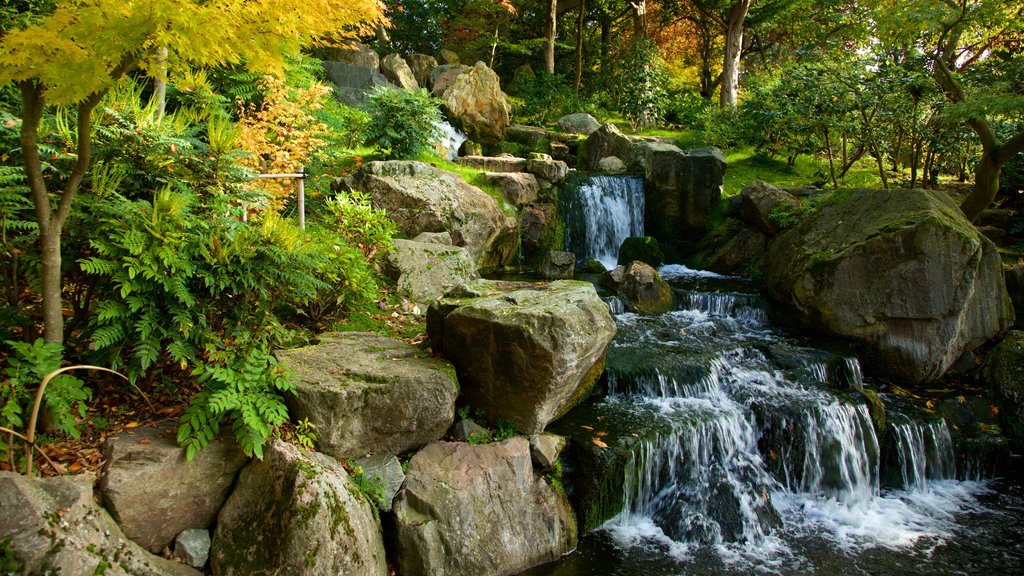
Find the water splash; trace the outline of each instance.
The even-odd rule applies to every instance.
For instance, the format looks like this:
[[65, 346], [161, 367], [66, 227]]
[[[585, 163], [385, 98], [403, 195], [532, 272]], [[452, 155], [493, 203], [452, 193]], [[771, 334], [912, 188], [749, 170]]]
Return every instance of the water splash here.
[[643, 179], [638, 176], [588, 176], [575, 186], [567, 186], [563, 192], [563, 199], [567, 223], [567, 244], [579, 258], [593, 258], [601, 262], [606, 268], [611, 269], [617, 265], [618, 249], [627, 237], [643, 236], [644, 202]]
[[899, 472], [903, 490], [927, 491], [929, 479], [947, 479], [956, 478], [955, 454], [949, 430], [945, 420], [927, 423], [911, 422], [892, 424], [890, 428], [896, 453], [895, 464]]
[[448, 161], [454, 161], [458, 156], [458, 152], [461, 146], [469, 138], [445, 120], [434, 122], [435, 132], [435, 145], [446, 154]]

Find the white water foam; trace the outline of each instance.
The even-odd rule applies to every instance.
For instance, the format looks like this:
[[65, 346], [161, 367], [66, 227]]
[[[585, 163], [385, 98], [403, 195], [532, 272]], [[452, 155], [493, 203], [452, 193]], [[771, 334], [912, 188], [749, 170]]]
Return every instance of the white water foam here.
[[435, 144], [444, 151], [449, 161], [457, 159], [460, 146], [469, 138], [445, 120], [434, 123], [435, 129]]
[[668, 264], [657, 269], [659, 274], [665, 281], [687, 278], [712, 278], [721, 279], [730, 278], [729, 276], [723, 275], [708, 271], [692, 269], [684, 265], [676, 264]]

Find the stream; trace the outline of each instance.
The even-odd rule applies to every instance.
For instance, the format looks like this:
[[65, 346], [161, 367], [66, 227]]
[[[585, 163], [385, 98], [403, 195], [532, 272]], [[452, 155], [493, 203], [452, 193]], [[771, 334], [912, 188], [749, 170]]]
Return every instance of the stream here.
[[[528, 576], [762, 574], [906, 574], [911, 575], [1024, 574], [1024, 490], [1019, 459], [1010, 478], [986, 478], [968, 450], [958, 450], [946, 421], [863, 378], [858, 360], [845, 344], [793, 333], [772, 322], [768, 303], [754, 282], [673, 265], [658, 270], [675, 290], [676, 310], [666, 314], [646, 317], [629, 312], [617, 297], [605, 295], [619, 328], [608, 352], [606, 393], [575, 409], [548, 429], [574, 439], [572, 451], [582, 445], [620, 462], [621, 513], [581, 536], [578, 549], [560, 561], [524, 572]], [[575, 247], [589, 257], [608, 260], [605, 240]], [[607, 196], [628, 211], [637, 206], [617, 186]], [[571, 229], [608, 229], [592, 222]], [[629, 229], [635, 221], [610, 227]], [[601, 197], [583, 186], [590, 197]]]

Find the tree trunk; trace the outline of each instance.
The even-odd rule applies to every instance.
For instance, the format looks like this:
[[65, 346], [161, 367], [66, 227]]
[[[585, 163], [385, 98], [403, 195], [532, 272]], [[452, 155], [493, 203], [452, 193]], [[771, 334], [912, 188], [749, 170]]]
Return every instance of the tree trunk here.
[[[601, 69], [602, 75], [606, 75], [610, 72], [609, 57], [610, 51], [612, 28], [612, 21], [610, 17], [606, 15], [602, 15], [600, 24], [601, 26]], [[607, 83], [607, 78], [604, 79]]]
[[630, 2], [633, 12], [634, 39], [647, 38], [647, 13], [646, 0], [633, 0]]
[[166, 47], [158, 47], [154, 49], [156, 54], [159, 70], [159, 76], [154, 79], [154, 92], [152, 99], [156, 106], [156, 113], [158, 118], [164, 118], [166, 107], [167, 71], [166, 61], [168, 56], [168, 51]]
[[558, 0], [549, 0], [549, 11], [545, 36], [546, 39], [544, 51], [545, 65], [545, 71], [550, 74], [554, 74], [555, 70], [555, 43], [557, 28]]
[[577, 41], [575, 59], [575, 75], [574, 88], [578, 93], [581, 89], [582, 73], [583, 49], [584, 35], [585, 11], [585, 0], [580, 0], [577, 24]]
[[722, 83], [720, 95], [720, 108], [735, 107], [737, 102], [739, 73], [743, 39], [744, 23], [752, 0], [735, 0], [731, 6], [727, 25], [725, 53], [723, 64]]

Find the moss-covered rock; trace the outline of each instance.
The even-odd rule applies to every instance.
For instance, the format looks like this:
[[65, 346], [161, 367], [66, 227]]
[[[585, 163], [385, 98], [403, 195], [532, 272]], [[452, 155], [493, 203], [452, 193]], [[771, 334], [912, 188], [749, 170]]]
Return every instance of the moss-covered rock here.
[[343, 467], [334, 459], [322, 454], [305, 452], [279, 440], [273, 440], [266, 446], [263, 460], [254, 460], [241, 472], [237, 486], [220, 513], [212, 547], [211, 563], [214, 575], [329, 574], [357, 574], [371, 576], [388, 574], [379, 516], [367, 498], [351, 482]]
[[672, 310], [674, 306], [674, 298], [672, 289], [651, 266], [639, 261], [634, 261], [625, 266], [619, 266], [614, 269], [603, 274], [599, 280], [601, 286], [614, 291], [627, 302], [629, 308], [641, 314], [661, 314]]
[[656, 268], [664, 263], [664, 254], [660, 248], [657, 240], [652, 237], [646, 236], [641, 237], [630, 237], [625, 239], [619, 248], [618, 255], [618, 262], [623, 263], [638, 261], [645, 263], [652, 267]]
[[840, 191], [818, 200], [820, 207], [800, 223], [770, 241], [764, 263], [765, 278], [771, 297], [790, 311], [806, 328], [859, 340], [870, 352], [861, 356], [869, 371], [884, 378], [909, 383], [933, 381], [942, 376], [965, 351], [974, 349], [1013, 323], [1014, 313], [1005, 289], [998, 249], [980, 235], [948, 196], [938, 191], [877, 190]]
[[471, 255], [465, 248], [435, 243], [424, 243], [407, 240], [394, 240], [393, 250], [386, 256], [384, 272], [395, 281], [398, 293], [415, 302], [428, 303], [438, 298], [455, 286], [476, 279], [479, 275]]
[[740, 213], [744, 221], [755, 227], [768, 236], [773, 237], [781, 231], [785, 222], [781, 222], [778, 215], [780, 210], [796, 210], [801, 201], [791, 194], [764, 182], [757, 180], [742, 190], [740, 200]]
[[727, 218], [700, 241], [695, 259], [697, 267], [723, 274], [739, 274], [751, 276], [760, 276], [762, 269], [762, 262], [769, 238], [762, 232], [752, 228], [733, 218]]
[[982, 375], [994, 391], [998, 410], [998, 418], [1001, 425], [1003, 434], [1010, 438], [1018, 450], [1024, 449], [1024, 331], [1011, 331], [989, 354], [982, 367]]
[[549, 423], [583, 400], [590, 392], [603, 370], [605, 354], [616, 327], [608, 308], [588, 282], [557, 281], [552, 283], [502, 291], [499, 284], [488, 284], [498, 293], [476, 297], [446, 297], [432, 305], [428, 313], [428, 334], [434, 347], [443, 351], [456, 367], [465, 402], [482, 410], [490, 419], [509, 418], [522, 433], [539, 433]]

